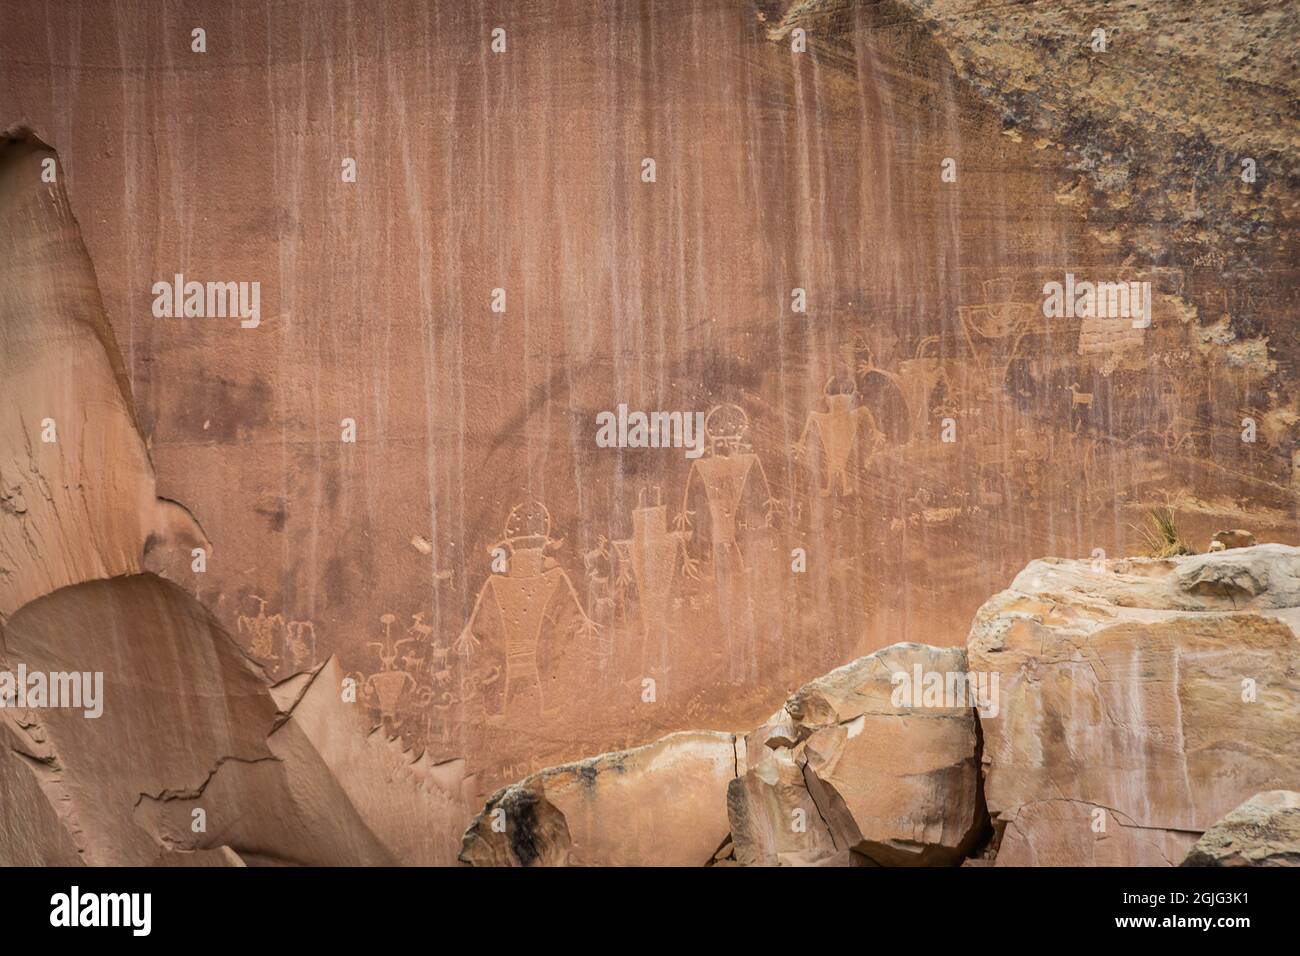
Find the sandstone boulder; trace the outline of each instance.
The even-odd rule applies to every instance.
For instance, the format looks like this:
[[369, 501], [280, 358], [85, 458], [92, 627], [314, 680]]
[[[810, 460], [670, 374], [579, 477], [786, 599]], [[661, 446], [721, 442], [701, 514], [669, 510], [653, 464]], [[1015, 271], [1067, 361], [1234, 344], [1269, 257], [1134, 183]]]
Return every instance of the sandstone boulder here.
[[965, 650], [902, 643], [855, 661], [803, 686], [779, 711], [745, 737], [705, 732], [677, 733], [648, 746], [540, 771], [495, 794], [465, 833], [460, 859], [475, 865], [788, 865], [793, 866], [954, 865], [972, 851], [988, 830], [979, 787], [977, 704], [977, 696], [968, 684]]
[[1237, 807], [1203, 834], [1181, 865], [1186, 866], [1300, 866], [1300, 792], [1278, 790], [1258, 794]]
[[864, 657], [804, 686], [787, 700], [784, 719], [772, 719], [761, 729], [762, 747], [748, 746], [748, 771], [731, 786], [729, 809], [738, 862], [763, 865], [861, 861], [884, 865], [944, 865], [958, 863], [977, 844], [985, 823], [979, 796], [978, 737], [973, 698], [955, 699], [948, 689], [966, 694], [966, 657], [962, 649], [901, 643]]
[[727, 810], [735, 846], [734, 857], [740, 865], [774, 865], [828, 857], [836, 854], [836, 845], [807, 787], [803, 766], [789, 747], [779, 747], [750, 754], [748, 772], [731, 782], [727, 796]]
[[1300, 548], [1264, 545], [1189, 557], [1112, 561], [1098, 567], [1084, 560], [1036, 560], [978, 612], [968, 643], [970, 668], [1000, 676], [1000, 713], [982, 720], [987, 804], [1001, 838], [998, 865], [1174, 865], [1206, 829], [1254, 793], [1295, 785], [1300, 776]]
[[727, 786], [736, 778], [738, 743], [732, 734], [699, 731], [672, 734], [649, 745], [543, 770], [494, 794], [464, 834], [460, 860], [475, 865], [544, 866], [576, 865], [702, 866], [712, 861], [727, 837]]

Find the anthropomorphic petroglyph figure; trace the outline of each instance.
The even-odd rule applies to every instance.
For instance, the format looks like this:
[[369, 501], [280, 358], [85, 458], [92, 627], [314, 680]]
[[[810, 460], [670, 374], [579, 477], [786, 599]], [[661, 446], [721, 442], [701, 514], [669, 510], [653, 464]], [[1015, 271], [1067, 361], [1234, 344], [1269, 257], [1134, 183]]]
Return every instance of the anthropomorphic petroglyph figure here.
[[282, 613], [267, 615], [268, 601], [257, 595], [251, 596], [259, 605], [258, 613], [251, 617], [241, 613], [237, 619], [237, 633], [250, 635], [249, 653], [266, 665], [269, 672], [281, 671], [294, 672], [312, 664], [315, 660], [317, 643], [314, 625], [311, 620], [296, 620], [286, 621]]
[[[1072, 383], [1067, 387], [1071, 394], [1071, 407], [1072, 431], [1077, 431], [1081, 421], [1085, 419], [1095, 398], [1092, 392], [1081, 392], [1077, 383]], [[1082, 409], [1082, 415], [1075, 414]]]
[[[490, 550], [504, 549], [506, 570], [491, 574], [479, 591], [470, 617], [453, 648], [467, 659], [486, 651], [490, 661], [498, 661], [480, 681], [489, 716], [499, 719], [531, 711], [549, 715], [543, 696], [543, 666], [539, 659], [547, 623], [556, 625], [566, 611], [573, 615], [572, 630], [582, 638], [592, 639], [600, 629], [584, 610], [569, 576], [547, 552], [558, 548], [562, 541], [551, 536], [551, 520], [548, 510], [539, 501], [514, 506], [506, 520], [503, 536]], [[495, 625], [499, 643], [484, 636]], [[499, 683], [499, 705], [493, 707]]]
[[[367, 647], [375, 649], [381, 665], [380, 670], [369, 675], [349, 675], [359, 679], [358, 683], [365, 703], [378, 708], [383, 719], [397, 724], [401, 702], [411, 691], [420, 704], [427, 705], [433, 698], [432, 688], [422, 685], [416, 674], [422, 669], [423, 657], [412, 653], [402, 653], [402, 648], [419, 643], [417, 638], [409, 637], [393, 640], [392, 627], [397, 617], [389, 612], [380, 616], [385, 632], [382, 641], [367, 642]], [[401, 656], [401, 668], [397, 665]]]
[[584, 556], [584, 569], [588, 587], [588, 600], [593, 619], [607, 622], [612, 616], [622, 596], [622, 591], [630, 581], [630, 572], [625, 580], [616, 579], [614, 569], [614, 549], [612, 543], [603, 535], [599, 535], [596, 547], [586, 552]]
[[667, 506], [662, 503], [662, 489], [655, 487], [655, 504], [646, 505], [644, 491], [638, 497], [638, 506], [633, 512], [633, 535], [632, 539], [613, 542], [619, 557], [620, 569], [630, 567], [632, 580], [636, 585], [643, 635], [642, 661], [645, 666], [654, 658], [661, 665], [665, 665], [667, 628], [666, 613], [671, 603], [673, 580], [679, 568], [684, 577], [698, 578], [697, 565], [687, 551], [683, 532], [668, 531]]
[[286, 628], [285, 651], [289, 668], [296, 669], [314, 662], [316, 649], [316, 636], [313, 621], [295, 621], [287, 622]]
[[282, 634], [285, 624], [282, 614], [267, 615], [268, 600], [253, 594], [252, 599], [258, 602], [259, 608], [257, 615], [252, 618], [241, 613], [237, 620], [237, 633], [242, 634], [249, 634], [252, 638], [248, 649], [253, 656], [263, 661], [279, 662], [280, 658], [276, 653], [277, 634]]
[[[715, 557], [720, 553], [739, 553], [737, 546], [737, 527], [743, 523], [742, 509], [747, 497], [758, 491], [766, 527], [772, 526], [781, 502], [773, 496], [765, 471], [748, 438], [750, 423], [744, 410], [733, 404], [723, 404], [714, 407], [705, 418], [706, 449], [704, 455], [692, 464], [684, 492], [681, 510], [675, 520], [675, 530], [692, 535], [695, 511], [690, 509], [690, 495], [696, 483], [702, 487], [708, 511], [710, 537]], [[757, 481], [750, 481], [755, 472]]]
[[880, 431], [870, 410], [858, 404], [856, 383], [850, 375], [829, 378], [824, 390], [826, 410], [809, 412], [802, 434], [793, 449], [796, 459], [807, 458], [810, 451], [809, 440], [816, 437], [822, 458], [820, 492], [823, 498], [836, 493], [847, 496], [857, 494], [857, 464], [860, 459], [873, 453], [884, 441], [884, 435]]
[[859, 333], [839, 348], [840, 364], [839, 376], [852, 378], [857, 390], [856, 403], [870, 410], [877, 426], [891, 444], [906, 444], [918, 430], [925, 431], [927, 417], [926, 400], [944, 372], [936, 359], [924, 357], [925, 348], [938, 340], [934, 337], [921, 341], [916, 358], [902, 362], [898, 374], [876, 365], [874, 352]]
[[999, 277], [981, 282], [983, 303], [958, 306], [958, 317], [973, 359], [981, 372], [985, 388], [996, 397], [1003, 389], [1008, 368], [1018, 353], [1022, 341], [1032, 330], [1043, 329], [1041, 303], [1017, 298], [1015, 277]]

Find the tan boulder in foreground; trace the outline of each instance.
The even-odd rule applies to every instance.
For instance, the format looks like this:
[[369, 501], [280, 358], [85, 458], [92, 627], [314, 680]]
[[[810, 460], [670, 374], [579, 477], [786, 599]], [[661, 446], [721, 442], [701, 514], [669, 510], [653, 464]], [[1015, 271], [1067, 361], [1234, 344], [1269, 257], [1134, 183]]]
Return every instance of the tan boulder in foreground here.
[[983, 720], [986, 799], [1000, 836], [998, 865], [1175, 865], [1200, 835], [1253, 793], [1296, 785], [1300, 772], [1300, 548], [1265, 545], [1189, 557], [1113, 561], [1096, 568], [1087, 561], [1052, 559], [1035, 561], [979, 611], [968, 642], [970, 667], [1000, 675], [1000, 714]]
[[965, 651], [902, 643], [860, 659], [804, 686], [764, 725], [742, 738], [710, 731], [673, 734], [647, 746], [541, 771], [495, 794], [465, 833], [460, 860], [476, 865], [945, 865], [959, 863], [986, 832], [987, 823], [979, 797], [976, 722], [972, 702], [906, 696], [901, 680], [933, 675], [941, 688], [945, 677], [965, 677]]
[[757, 746], [751, 734], [747, 773], [733, 785], [729, 808], [738, 862], [764, 865], [821, 863], [838, 854], [878, 865], [947, 865], [959, 863], [981, 837], [985, 821], [980, 803], [974, 699], [926, 698], [923, 687], [967, 689], [958, 681], [967, 671], [964, 650], [900, 643], [853, 662], [807, 684], [788, 699], [783, 714], [769, 721]]
[[1278, 790], [1257, 794], [1235, 809], [1203, 834], [1181, 865], [1188, 866], [1300, 866], [1300, 792]]
[[803, 767], [789, 747], [765, 748], [747, 753], [751, 762], [746, 773], [730, 783], [727, 796], [727, 809], [735, 848], [734, 855], [739, 865], [760, 865], [795, 864], [832, 857], [837, 852], [835, 843], [806, 785]]
[[727, 787], [736, 775], [738, 756], [736, 737], [726, 733], [693, 731], [673, 734], [645, 746], [543, 770], [494, 794], [464, 834], [460, 860], [474, 865], [547, 866], [580, 865], [701, 866], [711, 861], [727, 837]]

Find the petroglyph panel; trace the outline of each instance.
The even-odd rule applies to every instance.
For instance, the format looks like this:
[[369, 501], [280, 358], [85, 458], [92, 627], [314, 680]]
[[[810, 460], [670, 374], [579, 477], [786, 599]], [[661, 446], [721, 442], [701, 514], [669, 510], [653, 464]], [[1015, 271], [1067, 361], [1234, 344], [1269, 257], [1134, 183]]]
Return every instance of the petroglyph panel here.
[[[991, 91], [986, 60], [962, 55], [964, 24], [925, 25], [909, 3], [480, 3], [472, 15], [449, 3], [183, 4], [204, 22], [209, 51], [196, 57], [176, 20], [127, 16], [117, 5], [1, 2], [0, 117], [25, 118], [58, 150], [163, 499], [183, 501], [213, 546], [198, 574], [186, 536], [151, 543], [149, 565], [195, 595], [275, 680], [335, 658], [367, 717], [437, 764], [460, 759], [475, 800], [535, 770], [701, 726], [724, 732], [753, 728], [806, 680], [897, 641], [961, 645], [975, 609], [1033, 557], [1131, 553], [1147, 508], [1170, 505], [1195, 543], [1222, 528], [1248, 527], [1263, 541], [1295, 542], [1299, 471], [1293, 228], [1295, 148], [1269, 131], [1258, 184], [1240, 181], [1235, 154], [1215, 136], [1176, 164], [1161, 132], [1138, 125], [1125, 144], [1153, 170], [1203, 177], [1162, 204], [1120, 204], [1127, 180], [1105, 193], [1097, 169], [1031, 112]], [[260, 284], [260, 319], [153, 316], [152, 283], [180, 275]], [[674, 447], [600, 447], [596, 417], [621, 407], [704, 415], [699, 457]], [[1048, 316], [1045, 286], [1071, 275], [1088, 283], [1151, 283], [1149, 327], [1095, 308]], [[35, 492], [7, 470], [0, 477], [0, 540], [16, 542]], [[486, 24], [508, 23], [509, 49], [493, 54]], [[793, 25], [807, 29], [807, 50], [791, 49]]]

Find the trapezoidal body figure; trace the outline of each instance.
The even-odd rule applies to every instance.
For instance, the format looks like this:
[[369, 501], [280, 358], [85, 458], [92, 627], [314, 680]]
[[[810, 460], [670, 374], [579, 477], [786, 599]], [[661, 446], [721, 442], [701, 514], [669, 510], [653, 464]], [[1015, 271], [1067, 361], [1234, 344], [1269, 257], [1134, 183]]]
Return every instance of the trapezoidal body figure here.
[[814, 473], [818, 475], [818, 487], [821, 497], [829, 497], [835, 494], [849, 496], [857, 494], [859, 459], [868, 457], [885, 441], [870, 410], [858, 402], [856, 383], [851, 376], [830, 377], [824, 388], [825, 411], [809, 411], [801, 436], [794, 447], [795, 458], [804, 459], [814, 450], [820, 460], [813, 462]]
[[[711, 546], [708, 555], [717, 565], [733, 562], [740, 569], [745, 568], [737, 533], [755, 522], [765, 529], [772, 526], [782, 503], [773, 496], [766, 473], [749, 439], [750, 421], [744, 410], [735, 404], [721, 404], [713, 408], [705, 418], [706, 449], [704, 455], [692, 463], [684, 491], [681, 510], [675, 520], [675, 530], [693, 537], [698, 530], [707, 530]], [[693, 507], [693, 495], [703, 498], [705, 508]], [[697, 528], [696, 517], [703, 517], [702, 528]]]
[[534, 501], [514, 506], [506, 520], [502, 538], [491, 547], [492, 571], [477, 595], [470, 617], [453, 648], [464, 658], [472, 683], [477, 684], [489, 723], [500, 724], [510, 720], [528, 721], [555, 714], [555, 696], [551, 691], [565, 675], [565, 665], [578, 656], [577, 640], [593, 639], [599, 628], [584, 610], [569, 576], [551, 555], [563, 542], [551, 535], [551, 517], [544, 505]]

